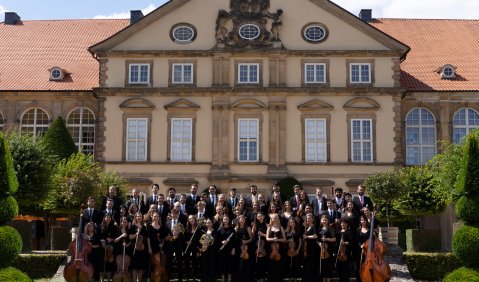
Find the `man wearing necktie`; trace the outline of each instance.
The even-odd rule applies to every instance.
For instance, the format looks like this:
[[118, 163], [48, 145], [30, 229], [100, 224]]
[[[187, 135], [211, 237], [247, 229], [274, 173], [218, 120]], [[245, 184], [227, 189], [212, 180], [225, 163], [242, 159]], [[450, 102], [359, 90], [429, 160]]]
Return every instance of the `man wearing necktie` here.
[[157, 205], [158, 203], [158, 199], [159, 185], [155, 183], [156, 184], [153, 184], [151, 188], [152, 190], [152, 195], [148, 197], [147, 196], [146, 203], [146, 207], [149, 209], [151, 205]]
[[166, 265], [167, 271], [171, 273], [172, 267], [172, 262], [174, 257], [176, 260], [177, 269], [178, 277], [178, 281], [182, 281], [183, 273], [184, 273], [183, 252], [186, 247], [186, 240], [183, 233], [172, 232], [176, 229], [173, 228], [180, 223], [184, 225], [179, 218], [179, 210], [175, 208], [171, 210], [171, 221], [166, 224], [169, 229], [169, 240], [167, 246], [165, 250], [167, 257], [167, 263]]
[[186, 201], [186, 209], [188, 214], [195, 214], [197, 210], [196, 207], [196, 206], [200, 199], [199, 195], [197, 195], [198, 189], [198, 185], [196, 184], [192, 184], [190, 190], [190, 195], [187, 196]]
[[120, 219], [119, 213], [113, 209], [114, 203], [113, 199], [107, 199], [106, 206], [106, 208], [104, 212], [103, 216], [107, 215], [111, 216], [114, 221], [118, 223], [117, 224], [119, 223]]
[[217, 196], [216, 193], [216, 186], [214, 185], [210, 185], [209, 188], [209, 194], [207, 199], [206, 208], [207, 212], [211, 215], [215, 215], [216, 213]]
[[95, 209], [95, 200], [94, 198], [90, 196], [87, 201], [87, 209], [85, 209], [82, 213], [81, 217], [83, 218], [83, 226], [81, 226], [81, 230], [83, 233], [83, 228], [88, 222], [92, 222], [96, 225], [94, 226], [98, 226], [101, 224], [103, 217], [103, 213], [99, 210]]
[[369, 197], [365, 196], [365, 188], [363, 185], [359, 185], [357, 188], [358, 196], [355, 196], [353, 199], [353, 203], [360, 212], [362, 215], [365, 208], [367, 208], [370, 210], [374, 209], [373, 208], [373, 204], [372, 201]]

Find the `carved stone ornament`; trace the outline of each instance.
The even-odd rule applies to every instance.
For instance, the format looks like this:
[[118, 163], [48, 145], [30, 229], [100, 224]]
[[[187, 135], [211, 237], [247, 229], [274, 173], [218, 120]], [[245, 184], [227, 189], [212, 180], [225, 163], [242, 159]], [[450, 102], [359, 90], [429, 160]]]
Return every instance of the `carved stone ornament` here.
[[269, 12], [270, 0], [230, 0], [230, 11], [219, 10], [216, 22], [216, 39], [217, 43], [216, 48], [222, 49], [225, 48], [283, 48], [279, 37], [283, 11], [279, 9], [274, 13]]

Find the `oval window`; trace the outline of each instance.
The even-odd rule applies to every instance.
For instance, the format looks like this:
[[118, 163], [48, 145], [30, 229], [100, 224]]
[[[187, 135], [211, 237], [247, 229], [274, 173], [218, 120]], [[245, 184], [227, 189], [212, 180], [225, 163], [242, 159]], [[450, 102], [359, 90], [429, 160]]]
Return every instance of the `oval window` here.
[[195, 38], [196, 34], [194, 27], [189, 25], [184, 24], [180, 24], [173, 27], [170, 33], [172, 40], [179, 43], [188, 43], [192, 42]]
[[253, 40], [259, 37], [260, 35], [260, 29], [257, 25], [253, 24], [245, 24], [239, 27], [239, 34], [241, 38], [248, 40]]
[[325, 40], [327, 36], [327, 29], [323, 26], [319, 24], [312, 24], [305, 26], [303, 29], [303, 38], [308, 42], [313, 43], [317, 43], [321, 42]]

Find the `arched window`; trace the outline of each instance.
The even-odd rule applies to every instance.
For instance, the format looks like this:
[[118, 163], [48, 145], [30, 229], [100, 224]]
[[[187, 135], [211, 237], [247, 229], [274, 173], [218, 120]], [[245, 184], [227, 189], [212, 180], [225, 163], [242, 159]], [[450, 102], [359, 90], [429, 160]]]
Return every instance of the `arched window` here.
[[2, 113], [0, 111], [0, 131], [3, 131], [4, 127], [4, 118]]
[[424, 164], [436, 154], [436, 122], [432, 113], [428, 110], [424, 108], [415, 108], [408, 113], [406, 117], [406, 164], [411, 165], [420, 165]]
[[86, 153], [94, 154], [95, 132], [95, 118], [94, 113], [90, 110], [86, 108], [76, 108], [68, 115], [66, 124], [69, 131], [74, 141], [77, 146], [79, 151]]
[[479, 113], [475, 110], [471, 108], [464, 108], [459, 110], [454, 114], [453, 121], [453, 142], [456, 144], [460, 142], [463, 137], [467, 135], [470, 131], [474, 129], [479, 128]]
[[25, 112], [22, 116], [21, 121], [21, 129], [23, 132], [27, 132], [31, 133], [36, 136], [43, 136], [46, 132], [48, 130], [50, 119], [46, 111], [45, 111], [40, 108], [31, 108]]

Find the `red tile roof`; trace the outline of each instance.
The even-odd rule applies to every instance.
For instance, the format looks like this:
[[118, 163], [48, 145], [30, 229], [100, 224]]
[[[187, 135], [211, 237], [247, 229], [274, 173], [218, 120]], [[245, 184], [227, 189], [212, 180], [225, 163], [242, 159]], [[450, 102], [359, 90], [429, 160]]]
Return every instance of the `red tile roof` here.
[[[409, 52], [405, 61], [401, 63], [401, 85], [411, 91], [479, 91], [479, 20], [463, 20], [441, 19], [434, 20], [426, 19], [376, 19], [370, 24], [411, 47], [411, 51]], [[456, 67], [456, 79], [442, 79], [436, 70], [449, 63]]]
[[[99, 62], [88, 52], [88, 47], [112, 35], [129, 24], [129, 20], [125, 19], [120, 20], [116, 19], [102, 20], [80, 19], [78, 20], [55, 20], [23, 21], [13, 25], [0, 24], [0, 90], [86, 90], [90, 90], [99, 85]], [[50, 81], [49, 69], [56, 66], [71, 74], [63, 81]]]

